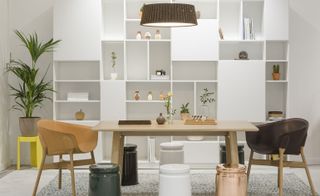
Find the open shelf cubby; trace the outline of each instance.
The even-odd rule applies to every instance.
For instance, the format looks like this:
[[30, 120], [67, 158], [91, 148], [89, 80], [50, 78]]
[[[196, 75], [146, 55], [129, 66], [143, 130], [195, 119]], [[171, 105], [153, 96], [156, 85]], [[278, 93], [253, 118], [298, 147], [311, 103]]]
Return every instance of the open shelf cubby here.
[[200, 100], [200, 96], [202, 95], [203, 91], [203, 89], [207, 88], [209, 92], [214, 92], [214, 95], [212, 96], [215, 100], [215, 101], [211, 103], [207, 103], [207, 104], [209, 108], [209, 117], [212, 118], [217, 118], [217, 100], [217, 83], [207, 82], [203, 82], [199, 83], [196, 83], [196, 91], [195, 95], [196, 103], [196, 110], [195, 114], [201, 115], [203, 112], [203, 105]]
[[287, 96], [287, 83], [267, 83], [266, 88], [266, 118], [269, 111], [282, 111], [286, 116]]
[[[54, 79], [58, 81], [66, 81], [71, 80], [69, 81], [76, 80], [100, 80], [100, 68], [99, 61], [55, 61], [54, 64], [54, 69], [55, 77]], [[77, 74], [73, 74], [75, 70], [77, 70]]]
[[173, 79], [174, 81], [179, 80], [216, 80], [217, 78], [217, 64], [219, 64], [215, 61], [174, 61], [172, 66], [173, 72]]
[[119, 40], [123, 39], [125, 34], [124, 19], [124, 1], [114, 0], [102, 0], [102, 34], [103, 40]]
[[282, 61], [288, 60], [288, 41], [267, 41], [266, 44], [266, 58], [267, 62], [269, 60]]
[[262, 0], [253, 0], [255, 1], [249, 0], [243, 0], [243, 18], [251, 18], [253, 22], [253, 31], [255, 35], [255, 39], [257, 40], [261, 40], [263, 37], [263, 27], [264, 5], [264, 1]]
[[124, 41], [117, 41], [113, 42], [111, 41], [109, 42], [103, 42], [102, 45], [102, 59], [103, 79], [106, 80], [110, 80], [111, 78], [110, 74], [113, 72], [112, 63], [111, 53], [114, 52], [115, 52], [117, 59], [116, 58], [116, 63], [115, 70], [118, 75], [117, 79], [120, 80], [124, 80]]
[[157, 70], [163, 70], [167, 73], [165, 74], [170, 76], [171, 72], [170, 66], [171, 68], [170, 46], [170, 42], [150, 42], [149, 45], [149, 51], [150, 55], [149, 62], [149, 75], [155, 75]]
[[239, 53], [242, 51], [246, 51], [248, 54], [248, 59], [251, 60], [263, 60], [264, 42], [262, 41], [234, 41], [230, 42], [226, 41], [221, 41], [220, 44], [220, 52], [219, 50], [220, 56], [220, 60], [238, 60], [239, 58]]
[[[165, 95], [170, 91], [170, 84], [168, 81], [167, 83], [163, 82], [156, 83], [156, 82], [151, 83], [147, 82], [129, 82], [131, 83], [127, 83], [126, 94], [126, 99], [129, 100], [129, 104], [131, 99], [134, 104], [134, 102], [141, 103], [158, 103], [163, 106], [163, 102], [160, 98], [160, 94], [161, 92], [164, 96]], [[137, 101], [134, 100], [134, 95], [135, 91], [139, 91], [140, 99]], [[153, 99], [152, 101], [148, 101], [147, 99], [149, 91], [150, 92], [152, 92]]]
[[67, 100], [67, 94], [72, 92], [75, 93], [85, 92], [89, 93], [89, 100], [100, 100], [100, 83], [98, 82], [56, 82], [55, 87], [56, 92], [55, 94], [56, 100], [65, 101]]
[[225, 1], [221, 1], [219, 2], [220, 6], [220, 14], [219, 19], [220, 27], [223, 33], [225, 41], [226, 40], [238, 40], [242, 39], [242, 36], [240, 31], [241, 27], [240, 21], [242, 21], [241, 16], [241, 0], [227, 0]]
[[173, 108], [176, 109], [176, 114], [174, 118], [176, 119], [180, 119], [180, 108], [182, 105], [183, 104], [189, 103], [189, 106], [188, 106], [190, 114], [191, 115], [195, 114], [194, 95], [194, 83], [173, 83], [173, 92], [174, 96], [173, 101]]
[[148, 53], [149, 55], [148, 47], [148, 43], [146, 42], [126, 42], [126, 55], [127, 75], [127, 80], [147, 80], [148, 78]]
[[82, 103], [57, 103], [55, 104], [56, 118], [58, 120], [76, 120], [75, 117], [75, 113], [79, 111], [81, 109], [85, 114], [85, 119], [83, 120], [100, 120], [100, 103], [84, 103], [80, 102]]
[[155, 34], [157, 30], [160, 30], [161, 38], [165, 40], [168, 39], [170, 39], [170, 28], [157, 28], [159, 29], [152, 27], [145, 27], [140, 25], [140, 20], [127, 20], [126, 23], [126, 38], [129, 39], [136, 39], [136, 36], [139, 31], [141, 32], [143, 41], [144, 40], [146, 40], [144, 37], [146, 32], [149, 32], [151, 35], [151, 39], [153, 39], [155, 38]]

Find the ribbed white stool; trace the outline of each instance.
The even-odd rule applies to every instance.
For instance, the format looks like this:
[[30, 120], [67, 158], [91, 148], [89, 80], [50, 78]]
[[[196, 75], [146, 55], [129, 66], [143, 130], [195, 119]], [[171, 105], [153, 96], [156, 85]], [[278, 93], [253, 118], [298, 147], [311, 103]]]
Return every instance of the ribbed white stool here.
[[160, 146], [160, 165], [169, 164], [183, 164], [184, 162], [184, 152], [183, 147], [184, 147], [183, 143], [179, 142], [168, 142], [164, 143], [161, 143]]
[[160, 165], [160, 171], [159, 192], [159, 196], [190, 196], [192, 195], [191, 190], [190, 169], [191, 168], [187, 165], [181, 164], [168, 164], [164, 165]]

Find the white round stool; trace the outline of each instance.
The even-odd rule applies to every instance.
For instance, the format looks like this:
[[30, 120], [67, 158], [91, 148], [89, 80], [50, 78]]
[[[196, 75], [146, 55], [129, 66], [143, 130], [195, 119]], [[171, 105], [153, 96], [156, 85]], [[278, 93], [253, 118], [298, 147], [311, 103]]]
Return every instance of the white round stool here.
[[180, 164], [167, 164], [165, 165], [161, 165], [160, 167], [159, 196], [190, 196], [192, 195], [191, 190], [190, 171], [190, 167], [188, 165]]
[[161, 143], [160, 146], [160, 165], [169, 164], [183, 164], [184, 162], [184, 152], [183, 147], [184, 147], [183, 143], [179, 142], [168, 142], [164, 143]]

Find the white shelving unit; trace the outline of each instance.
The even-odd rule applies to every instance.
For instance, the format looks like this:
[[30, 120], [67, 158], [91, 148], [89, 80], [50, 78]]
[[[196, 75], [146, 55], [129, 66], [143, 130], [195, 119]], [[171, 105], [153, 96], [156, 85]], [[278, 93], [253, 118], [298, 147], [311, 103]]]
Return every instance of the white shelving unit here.
[[[54, 39], [61, 39], [63, 43], [54, 56], [54, 88], [57, 92], [54, 96], [54, 119], [79, 124], [94, 125], [101, 120], [136, 119], [155, 119], [160, 112], [165, 113], [164, 101], [160, 100], [159, 93], [173, 92], [173, 107], [179, 111], [181, 104], [190, 103], [190, 114], [201, 114], [200, 93], [205, 87], [214, 92], [215, 102], [210, 104], [210, 116], [218, 119], [260, 121], [265, 121], [268, 111], [279, 110], [286, 113], [289, 63], [288, 58], [288, 0], [176, 0], [175, 2], [185, 2], [193, 4], [200, 13], [199, 26], [184, 28], [159, 28], [163, 39], [157, 40], [154, 36], [157, 29], [140, 26], [139, 11], [144, 3], [164, 2], [169, 3], [173, 0], [72, 0], [66, 1], [56, 0], [54, 15]], [[218, 161], [219, 144], [224, 142], [224, 137], [207, 137], [202, 141], [188, 141], [186, 137], [128, 137], [125, 142], [138, 144], [139, 158], [145, 167], [153, 167], [159, 157], [159, 143], [174, 140], [185, 142], [186, 162], [201, 167]], [[99, 134], [100, 160], [111, 159], [111, 134]], [[243, 40], [243, 17], [252, 18], [256, 40]], [[67, 101], [67, 92], [89, 92], [89, 100], [79, 102]], [[117, 54], [117, 80], [110, 80], [112, 50]], [[151, 80], [151, 74], [160, 69], [165, 70], [170, 80]], [[280, 64], [281, 80], [272, 80], [272, 68], [273, 64]], [[87, 115], [85, 121], [76, 121], [73, 114], [81, 108]], [[151, 39], [136, 40], [137, 31], [152, 33]], [[247, 51], [249, 60], [238, 60], [239, 51]], [[76, 20], [82, 12], [89, 13], [86, 20]], [[245, 143], [245, 134], [239, 134], [239, 143]], [[138, 89], [141, 99], [136, 101], [133, 96]], [[153, 101], [147, 100], [149, 90], [153, 95]], [[224, 40], [219, 39], [220, 27], [224, 35]], [[155, 148], [155, 154], [150, 154], [150, 148]], [[71, 25], [71, 21], [76, 21], [75, 26]], [[179, 114], [174, 117], [179, 120]], [[200, 148], [202, 153], [198, 153]]]

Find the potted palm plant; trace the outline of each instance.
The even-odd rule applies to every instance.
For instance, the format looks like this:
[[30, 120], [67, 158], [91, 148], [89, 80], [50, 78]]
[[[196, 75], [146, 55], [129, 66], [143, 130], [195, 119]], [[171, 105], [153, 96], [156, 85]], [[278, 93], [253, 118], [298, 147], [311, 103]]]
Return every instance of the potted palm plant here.
[[186, 120], [190, 118], [190, 114], [188, 106], [189, 106], [189, 102], [185, 104], [182, 104], [180, 108], [181, 110], [180, 109], [181, 120]]
[[53, 92], [51, 82], [46, 81], [45, 78], [49, 68], [49, 65], [42, 77], [39, 72], [39, 67], [37, 66], [37, 62], [40, 56], [45, 53], [52, 52], [54, 48], [60, 40], [55, 41], [52, 39], [46, 42], [39, 41], [37, 33], [25, 35], [16, 29], [15, 33], [18, 37], [22, 43], [24, 47], [26, 47], [30, 55], [31, 59], [31, 64], [26, 63], [21, 60], [10, 59], [10, 62], [7, 67], [7, 71], [18, 79], [18, 85], [13, 85], [9, 84], [11, 91], [12, 91], [11, 96], [13, 96], [15, 104], [11, 108], [23, 112], [24, 116], [19, 118], [19, 123], [20, 129], [22, 136], [33, 136], [37, 135], [37, 128], [36, 124], [40, 117], [33, 116], [34, 110], [41, 107], [44, 100], [51, 100], [51, 97], [46, 93]]

